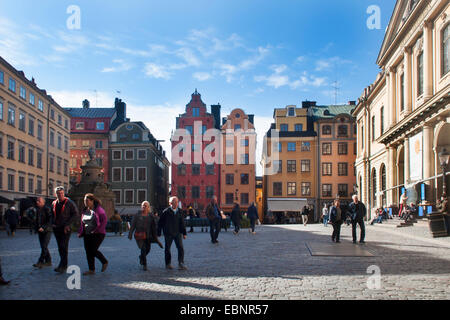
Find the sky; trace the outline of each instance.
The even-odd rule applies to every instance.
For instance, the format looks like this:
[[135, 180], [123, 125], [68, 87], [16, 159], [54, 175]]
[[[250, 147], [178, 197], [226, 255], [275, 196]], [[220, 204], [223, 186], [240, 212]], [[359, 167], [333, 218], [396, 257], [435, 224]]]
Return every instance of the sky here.
[[[263, 136], [273, 120], [273, 109], [293, 105], [301, 106], [303, 100], [317, 101], [318, 105], [343, 104], [358, 99], [365, 87], [374, 81], [379, 71], [376, 60], [395, 4], [394, 0], [357, 0], [205, 1], [101, 1], [97, 0], [75, 1], [53, 0], [39, 1], [0, 1], [0, 55], [29, 78], [34, 77], [38, 87], [46, 90], [62, 107], [81, 107], [83, 99], [88, 99], [93, 107], [112, 107], [117, 96], [127, 103], [127, 116], [133, 121], [143, 121], [157, 139], [161, 140], [170, 160], [170, 135], [175, 126], [175, 117], [184, 112], [192, 93], [197, 89], [206, 105], [221, 103], [223, 118], [235, 108], [242, 108], [246, 113], [255, 115], [255, 125], [258, 136], [257, 163], [260, 159]], [[377, 17], [380, 22], [379, 26], [368, 28]], [[367, 10], [374, 6], [379, 7], [379, 16], [373, 16], [377, 11]], [[257, 174], [261, 176], [261, 167], [257, 164]]]

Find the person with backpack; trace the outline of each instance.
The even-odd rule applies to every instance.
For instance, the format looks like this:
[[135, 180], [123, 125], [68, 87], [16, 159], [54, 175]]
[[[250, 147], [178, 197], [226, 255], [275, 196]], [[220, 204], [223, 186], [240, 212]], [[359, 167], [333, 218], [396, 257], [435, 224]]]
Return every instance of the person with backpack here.
[[105, 211], [101, 206], [101, 201], [95, 197], [92, 193], [85, 194], [84, 202], [86, 206], [81, 216], [81, 222], [78, 236], [83, 238], [89, 270], [83, 273], [83, 275], [95, 275], [95, 258], [99, 259], [102, 264], [101, 272], [107, 271], [108, 261], [99, 250], [99, 248], [105, 237], [106, 231], [107, 217]]

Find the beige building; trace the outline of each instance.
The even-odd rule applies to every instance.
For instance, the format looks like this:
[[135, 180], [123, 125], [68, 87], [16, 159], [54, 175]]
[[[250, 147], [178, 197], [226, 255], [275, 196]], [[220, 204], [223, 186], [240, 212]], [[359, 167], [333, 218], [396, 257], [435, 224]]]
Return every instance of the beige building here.
[[[0, 195], [17, 203], [24, 198], [35, 196], [53, 197], [53, 188], [59, 185], [65, 186], [67, 190], [69, 183], [69, 159], [70, 115], [61, 107], [43, 90], [37, 87], [34, 78], [30, 81], [25, 76], [24, 71], [18, 71], [0, 56]], [[2, 212], [7, 204], [0, 204]]]
[[[450, 6], [447, 0], [397, 0], [377, 61], [378, 66], [382, 69], [374, 83], [365, 89], [353, 114], [357, 118], [358, 146], [356, 164], [358, 188], [363, 202], [367, 204], [371, 213], [376, 206], [398, 206], [401, 191], [405, 188], [410, 201], [428, 201], [435, 204], [436, 198], [442, 194], [442, 171], [439, 164], [438, 154], [445, 148], [450, 151], [450, 55], [449, 50]], [[432, 207], [420, 208], [419, 216], [424, 216]]]

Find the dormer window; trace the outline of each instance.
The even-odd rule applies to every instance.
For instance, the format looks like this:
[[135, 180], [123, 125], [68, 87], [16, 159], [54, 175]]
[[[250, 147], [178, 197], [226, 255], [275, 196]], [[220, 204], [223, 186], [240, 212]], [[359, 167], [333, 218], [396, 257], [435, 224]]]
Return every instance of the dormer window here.
[[200, 115], [199, 108], [192, 108], [192, 116], [195, 117], [199, 117]]
[[295, 116], [295, 108], [293, 107], [289, 107], [288, 110], [288, 116]]
[[76, 122], [76, 130], [84, 130], [84, 122]]

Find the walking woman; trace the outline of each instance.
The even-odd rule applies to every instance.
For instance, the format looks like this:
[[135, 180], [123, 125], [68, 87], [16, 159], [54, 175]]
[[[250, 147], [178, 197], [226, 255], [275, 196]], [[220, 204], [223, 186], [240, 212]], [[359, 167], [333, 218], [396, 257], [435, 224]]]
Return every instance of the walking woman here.
[[236, 235], [239, 233], [241, 224], [241, 212], [240, 207], [238, 203], [234, 203], [234, 205], [231, 214], [231, 219], [233, 223], [235, 230], [232, 232]]
[[85, 275], [95, 275], [95, 258], [99, 259], [102, 264], [102, 268], [101, 271], [104, 272], [108, 266], [108, 262], [102, 253], [98, 250], [106, 235], [106, 231], [107, 217], [104, 210], [101, 206], [101, 202], [93, 194], [89, 193], [85, 195], [84, 202], [86, 207], [81, 216], [81, 223], [79, 231], [79, 237], [84, 237], [84, 243], [89, 269], [90, 270], [82, 274]]
[[141, 205], [141, 211], [134, 216], [131, 225], [128, 237], [131, 241], [133, 236], [133, 232], [138, 247], [141, 251], [139, 258], [144, 271], [147, 271], [147, 260], [146, 258], [150, 251], [151, 247], [151, 242], [155, 242], [162, 248], [164, 247], [160, 242], [157, 236], [156, 223], [155, 218], [151, 212], [150, 202], [144, 201]]

